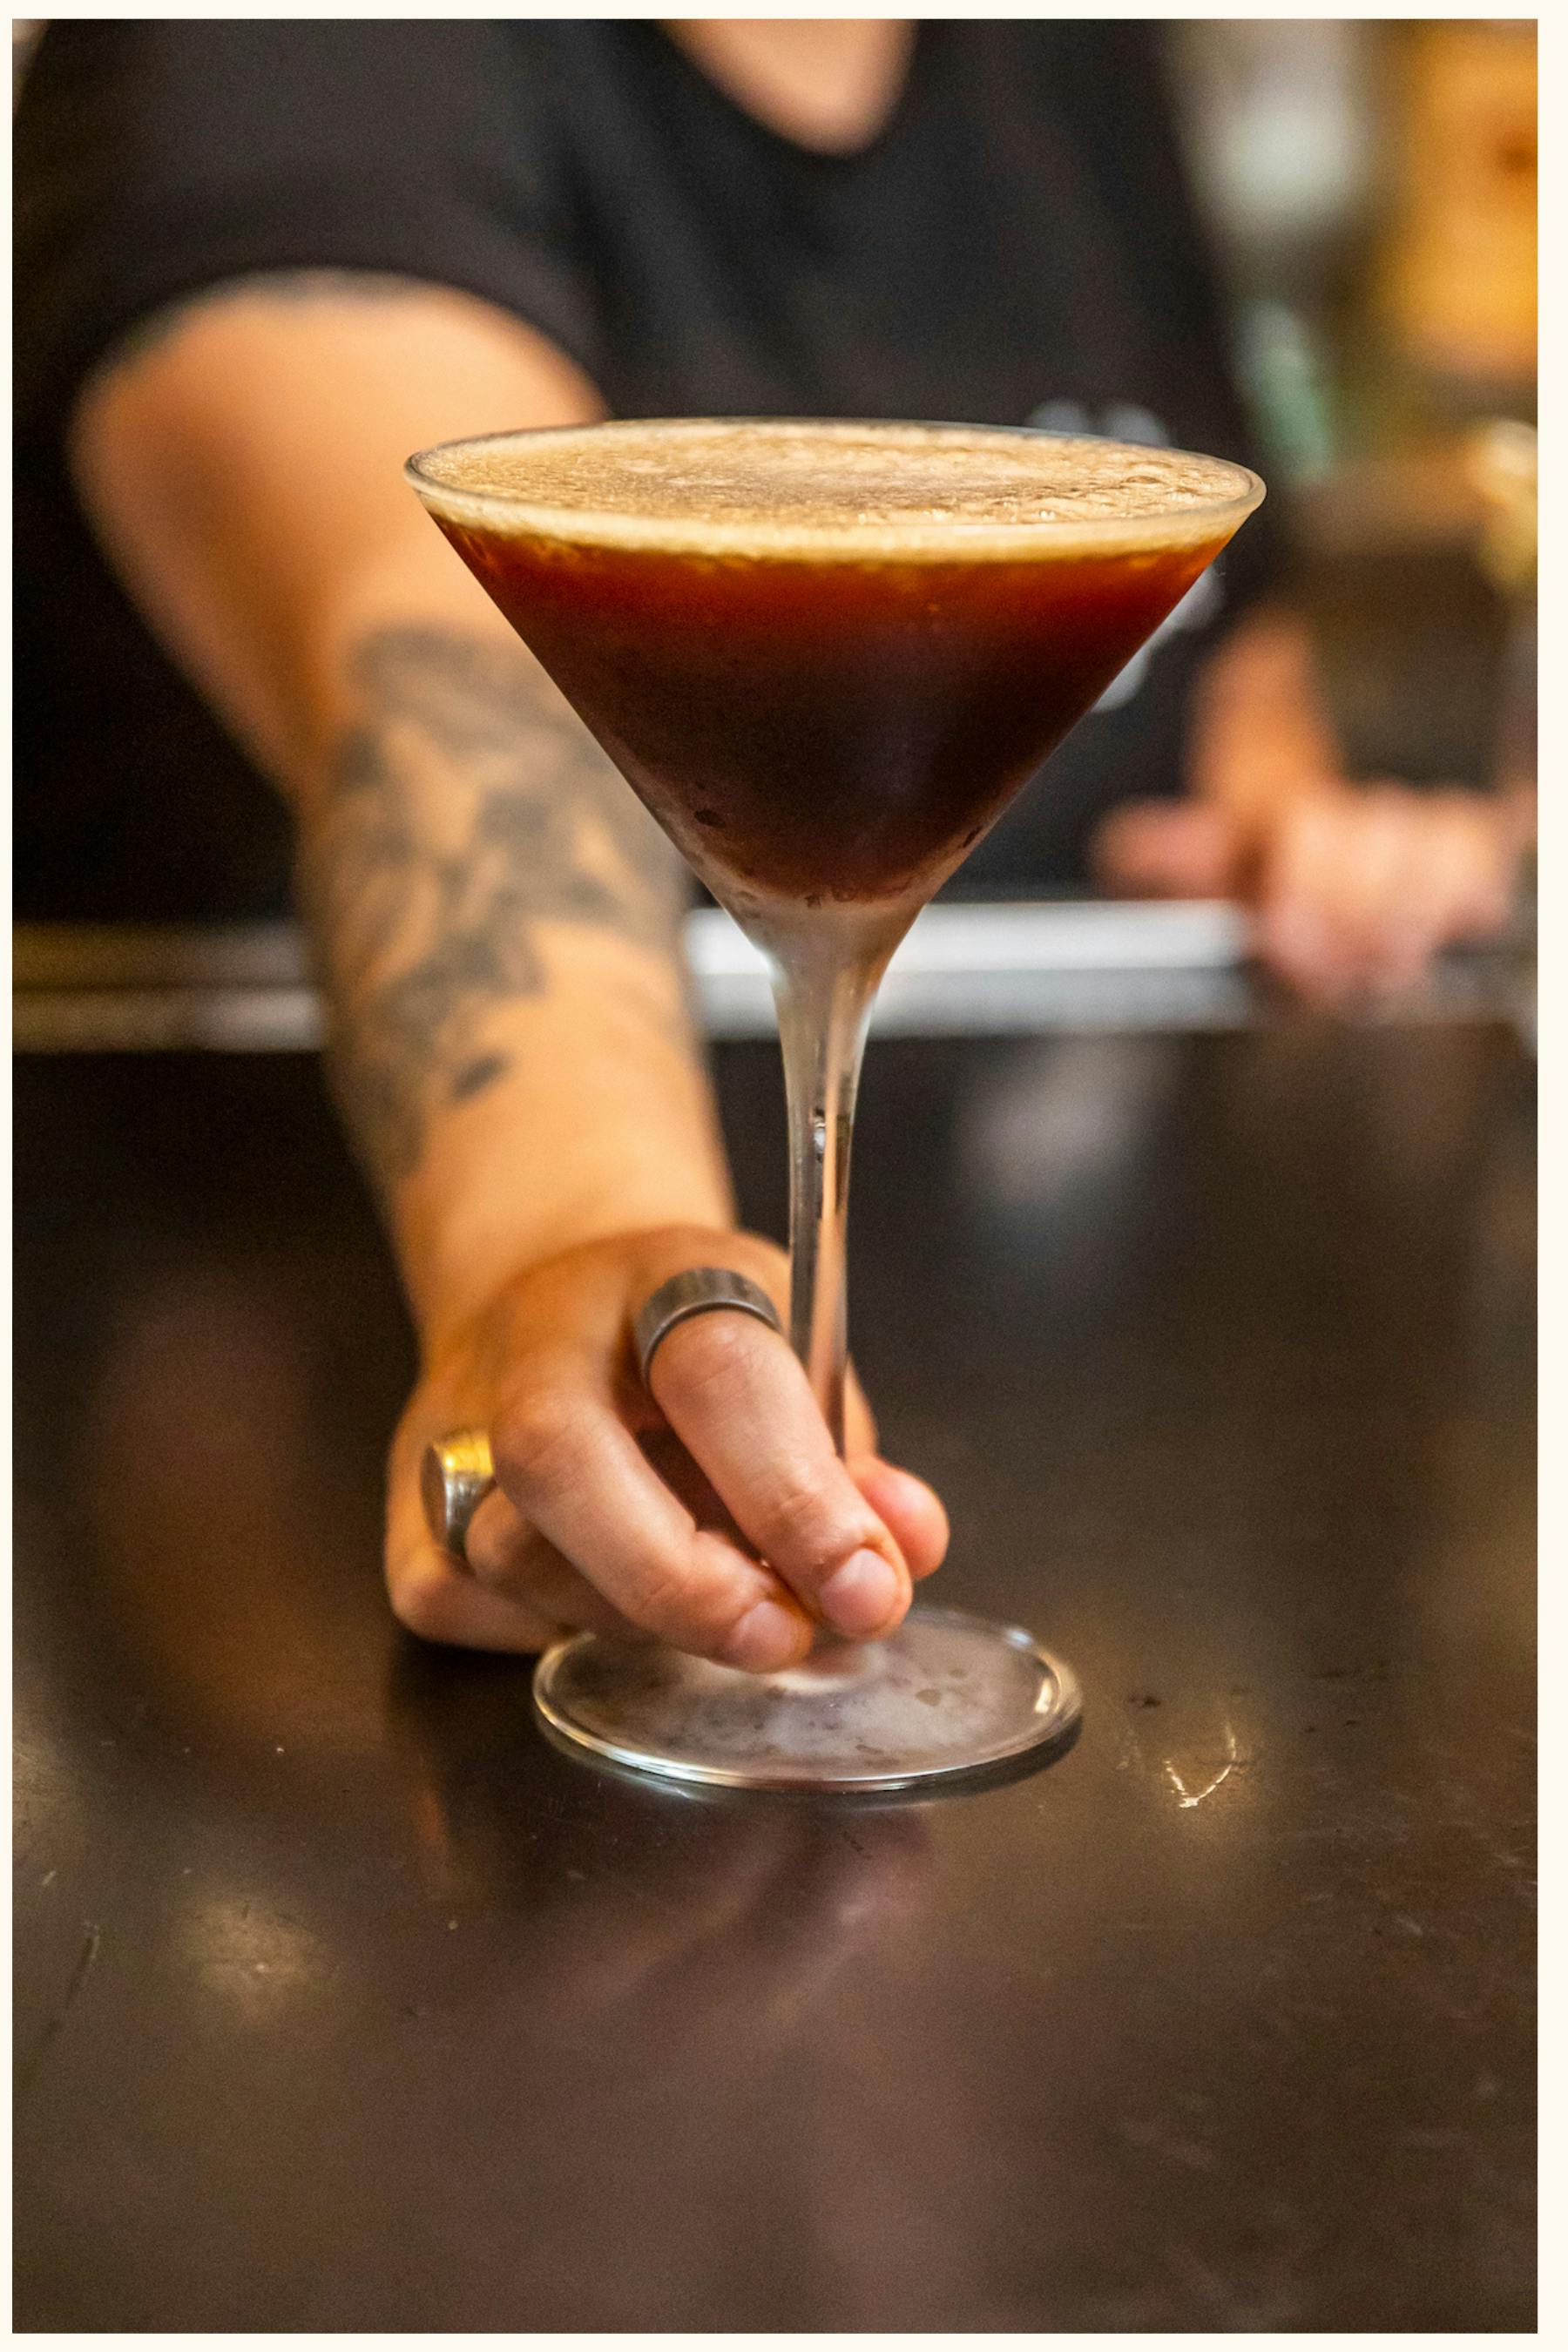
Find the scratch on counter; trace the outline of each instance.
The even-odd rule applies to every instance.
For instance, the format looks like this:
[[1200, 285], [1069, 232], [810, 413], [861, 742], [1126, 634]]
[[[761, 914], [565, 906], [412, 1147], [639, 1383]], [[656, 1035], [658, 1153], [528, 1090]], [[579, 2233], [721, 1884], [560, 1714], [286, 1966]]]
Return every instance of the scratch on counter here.
[[1217, 1773], [1200, 1789], [1190, 1790], [1173, 1760], [1167, 1759], [1164, 1766], [1165, 1774], [1174, 1790], [1180, 1809], [1192, 1809], [1201, 1804], [1228, 1779], [1241, 1761], [1234, 1729], [1229, 1724], [1226, 1727], [1226, 1760]]
[[1189, 2171], [1208, 2174], [1219, 2169], [1218, 2160], [1213, 2152], [1190, 2139], [1167, 2133], [1159, 2123], [1123, 2118], [1119, 2126], [1122, 2136], [1131, 2145], [1171, 2159]]
[[88, 1923], [85, 1937], [58, 2009], [47, 2021], [30, 2057], [17, 2072], [17, 2092], [26, 2093], [42, 2063], [62, 2030], [95, 1965], [102, 1941], [102, 1929], [97, 1923]]

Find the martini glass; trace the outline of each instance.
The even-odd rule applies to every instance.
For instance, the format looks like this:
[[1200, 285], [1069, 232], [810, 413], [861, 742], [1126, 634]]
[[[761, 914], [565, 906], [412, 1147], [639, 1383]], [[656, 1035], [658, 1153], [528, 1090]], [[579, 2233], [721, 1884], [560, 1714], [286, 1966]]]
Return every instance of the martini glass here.
[[[773, 979], [786, 1078], [791, 1143], [791, 1339], [841, 1452], [847, 1355], [846, 1213], [855, 1095], [869, 1012], [887, 962], [920, 909], [1192, 585], [1263, 495], [1257, 478], [1232, 464], [1182, 453], [1009, 429], [764, 420], [677, 420], [537, 430], [448, 444], [411, 459], [407, 477], [434, 519], [708, 887], [764, 955]], [[555, 1736], [620, 1765], [692, 1783], [876, 1790], [919, 1787], [1002, 1764], [1068, 1735], [1080, 1705], [1071, 1673], [1023, 1632], [921, 1605], [890, 1638], [861, 1645], [825, 1638], [801, 1667], [757, 1678], [651, 1643], [580, 1634], [540, 1660], [535, 1701]]]

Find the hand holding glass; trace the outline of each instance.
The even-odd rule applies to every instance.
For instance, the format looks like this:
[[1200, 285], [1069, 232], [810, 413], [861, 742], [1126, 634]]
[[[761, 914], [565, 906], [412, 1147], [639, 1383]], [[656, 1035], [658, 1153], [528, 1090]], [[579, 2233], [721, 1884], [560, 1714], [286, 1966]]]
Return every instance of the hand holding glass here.
[[[542, 430], [447, 445], [411, 460], [408, 478], [440, 527], [709, 888], [767, 957], [777, 1004], [791, 1126], [791, 1339], [841, 1451], [846, 1359], [845, 1223], [855, 1093], [869, 1009], [888, 961], [919, 910], [1191, 586], [1263, 495], [1257, 478], [1233, 464], [1180, 453], [998, 428], [695, 420]], [[728, 1784], [891, 1790], [995, 1764], [1062, 1736], [1078, 1713], [1072, 1677], [1022, 1633], [918, 1607], [892, 1637], [866, 1646], [825, 1641], [802, 1667], [760, 1679], [653, 1646], [578, 1634], [546, 1654], [535, 1683], [541, 1710], [557, 1733], [603, 1756], [674, 1779]]]

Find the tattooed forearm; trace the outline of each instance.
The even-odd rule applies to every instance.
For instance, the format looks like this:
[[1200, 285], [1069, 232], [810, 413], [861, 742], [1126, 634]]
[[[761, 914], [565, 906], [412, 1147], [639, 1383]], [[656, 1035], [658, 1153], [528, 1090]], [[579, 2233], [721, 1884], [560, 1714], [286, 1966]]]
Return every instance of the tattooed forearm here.
[[373, 1176], [384, 1189], [414, 1170], [435, 1117], [497, 1083], [510, 1065], [495, 1016], [506, 1003], [542, 993], [546, 978], [536, 927], [546, 919], [605, 927], [676, 960], [684, 887], [679, 862], [650, 818], [524, 649], [446, 628], [382, 629], [359, 647], [352, 678], [357, 718], [338, 746], [327, 788], [303, 834], [300, 881], [329, 1010], [330, 1054], [337, 1089]]

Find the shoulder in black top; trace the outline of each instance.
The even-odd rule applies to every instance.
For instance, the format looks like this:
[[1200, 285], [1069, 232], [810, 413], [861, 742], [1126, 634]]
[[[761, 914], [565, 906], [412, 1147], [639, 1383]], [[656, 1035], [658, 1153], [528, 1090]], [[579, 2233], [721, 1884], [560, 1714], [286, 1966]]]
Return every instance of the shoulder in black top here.
[[[155, 649], [100, 563], [64, 478], [61, 429], [83, 379], [139, 321], [205, 287], [247, 274], [298, 267], [388, 271], [474, 292], [538, 326], [583, 366], [617, 415], [786, 414], [943, 418], [1106, 431], [1247, 458], [1247, 436], [1226, 365], [1224, 324], [1181, 171], [1150, 28], [1123, 22], [921, 22], [906, 87], [881, 133], [849, 157], [811, 152], [752, 119], [648, 21], [214, 21], [58, 23], [43, 37], [17, 112], [18, 898], [22, 913], [164, 917], [262, 911], [283, 898], [288, 856], [283, 817], [218, 727]], [[1255, 520], [1225, 562], [1222, 593], [1201, 593], [1110, 708], [1088, 719], [964, 872], [963, 883], [1024, 887], [1077, 877], [1091, 825], [1115, 798], [1179, 789], [1186, 688], [1202, 644], [1256, 593], [1269, 566], [1268, 530]]]

